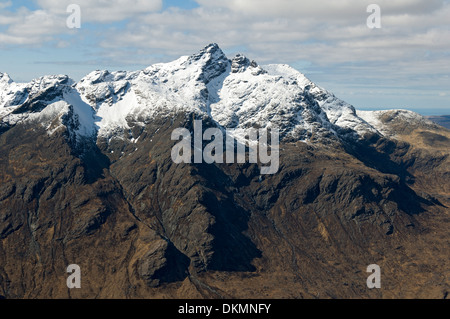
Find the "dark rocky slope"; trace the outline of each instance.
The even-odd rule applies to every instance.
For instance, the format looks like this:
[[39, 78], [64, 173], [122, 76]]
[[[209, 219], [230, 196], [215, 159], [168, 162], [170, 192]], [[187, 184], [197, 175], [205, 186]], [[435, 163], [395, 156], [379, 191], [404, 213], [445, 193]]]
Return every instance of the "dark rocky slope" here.
[[[3, 132], [0, 137], [0, 295], [10, 298], [223, 298], [280, 298], [387, 298], [400, 297], [441, 298], [448, 295], [449, 196], [448, 144], [437, 152], [406, 141], [370, 136], [360, 142], [337, 142], [333, 144], [285, 142], [281, 145], [279, 174], [260, 176], [257, 164], [174, 164], [169, 154], [174, 143], [169, 137], [174, 127], [192, 127], [192, 118], [181, 113], [174, 118], [155, 118], [143, 128], [137, 144], [119, 138], [85, 145], [83, 152], [73, 146], [64, 126], [50, 137], [46, 131], [31, 125], [19, 124]], [[374, 262], [382, 268], [382, 289], [369, 290], [366, 285], [366, 267]], [[82, 269], [82, 288], [69, 290], [66, 285], [66, 266], [77, 263]]]

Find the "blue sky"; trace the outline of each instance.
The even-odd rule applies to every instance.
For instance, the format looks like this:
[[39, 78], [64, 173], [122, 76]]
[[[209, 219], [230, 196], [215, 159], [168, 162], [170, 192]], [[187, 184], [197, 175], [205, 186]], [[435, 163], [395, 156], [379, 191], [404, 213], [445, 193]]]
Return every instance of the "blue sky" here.
[[[357, 0], [338, 1], [328, 0], [303, 1], [289, 0], [187, 0], [111, 0], [106, 2], [99, 0], [54, 0], [14, 1], [0, 0], [0, 72], [7, 72], [16, 82], [27, 82], [34, 78], [48, 74], [66, 74], [77, 80], [95, 69], [124, 70], [138, 70], [154, 63], [171, 61], [181, 56], [195, 53], [211, 42], [216, 42], [231, 59], [236, 53], [243, 53], [260, 64], [277, 63], [290, 64], [318, 84], [360, 109], [407, 108], [425, 114], [450, 114], [450, 5], [448, 0], [377, 0], [381, 10], [381, 29], [367, 28], [367, 6], [375, 1]], [[65, 23], [69, 14], [65, 9], [72, 3], [79, 4], [81, 11], [81, 29], [69, 29]]]
[[163, 5], [162, 9], [165, 10], [171, 7], [176, 7], [184, 9], [192, 9], [197, 8], [200, 6], [196, 1], [190, 0], [166, 0], [168, 1], [163, 1]]

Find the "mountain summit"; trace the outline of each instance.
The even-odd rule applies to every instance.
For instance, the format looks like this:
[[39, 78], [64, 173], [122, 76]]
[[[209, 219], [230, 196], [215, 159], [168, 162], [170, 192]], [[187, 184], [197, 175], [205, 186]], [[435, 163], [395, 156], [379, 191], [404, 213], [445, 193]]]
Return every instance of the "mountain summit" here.
[[[450, 197], [450, 131], [408, 110], [360, 111], [309, 80], [301, 73], [286, 65], [262, 65], [240, 54], [229, 59], [215, 43], [195, 54], [133, 72], [93, 71], [77, 83], [65, 75], [44, 76], [27, 83], [16, 83], [6, 74], [0, 72], [0, 298], [362, 298], [447, 298], [450, 290], [448, 275], [448, 237]], [[173, 131], [181, 127], [189, 135], [201, 119], [204, 129], [213, 128], [229, 132], [237, 139], [245, 137], [246, 129], [280, 129], [279, 170], [275, 175], [261, 175], [261, 162], [252, 162], [176, 164], [172, 159]], [[368, 289], [366, 267], [374, 264], [381, 268], [382, 289]], [[66, 268], [70, 265], [78, 265], [82, 276], [80, 289], [68, 289]], [[204, 146], [195, 142], [189, 145], [194, 151]]]
[[156, 115], [186, 110], [204, 114], [225, 128], [240, 129], [253, 126], [266, 127], [271, 124], [280, 127], [283, 136], [308, 141], [313, 135], [317, 136], [339, 138], [350, 135], [357, 136], [369, 132], [376, 132], [375, 128], [358, 116], [352, 106], [338, 99], [334, 95], [311, 82], [301, 73], [286, 65], [273, 65], [261, 66], [240, 54], [229, 60], [216, 44], [210, 44], [198, 53], [191, 56], [182, 57], [174, 62], [157, 64], [140, 71], [130, 72], [94, 71], [76, 83], [65, 76], [46, 76], [26, 84], [16, 84], [4, 73], [1, 78], [2, 92], [0, 99], [0, 115], [4, 125], [13, 125], [18, 122], [41, 118], [66, 117], [70, 112], [77, 127], [76, 135], [110, 137], [120, 131], [129, 129], [130, 123], [141, 124]]

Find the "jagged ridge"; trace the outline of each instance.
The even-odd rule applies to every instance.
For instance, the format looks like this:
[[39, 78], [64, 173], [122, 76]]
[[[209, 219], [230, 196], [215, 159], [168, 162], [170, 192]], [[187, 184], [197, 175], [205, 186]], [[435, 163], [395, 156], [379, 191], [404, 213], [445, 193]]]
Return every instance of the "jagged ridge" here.
[[[236, 130], [237, 135], [241, 129], [256, 126], [260, 127], [279, 126], [282, 136], [307, 141], [313, 136], [321, 138], [345, 138], [349, 136], [357, 138], [367, 132], [378, 132], [375, 128], [357, 115], [353, 107], [316, 85], [299, 72], [286, 65], [273, 65], [261, 66], [240, 54], [229, 60], [217, 44], [210, 44], [197, 54], [182, 57], [172, 62], [156, 64], [140, 71], [130, 72], [94, 71], [76, 83], [66, 76], [45, 76], [26, 84], [13, 82], [7, 74], [0, 74], [0, 116], [3, 127], [23, 121], [45, 118], [61, 119], [62, 115], [75, 117], [70, 123], [76, 123], [71, 129], [73, 135], [109, 137], [120, 135], [132, 125], [143, 124], [156, 115], [163, 115], [178, 111], [196, 112], [210, 117], [223, 127]], [[44, 125], [49, 126], [47, 120]]]

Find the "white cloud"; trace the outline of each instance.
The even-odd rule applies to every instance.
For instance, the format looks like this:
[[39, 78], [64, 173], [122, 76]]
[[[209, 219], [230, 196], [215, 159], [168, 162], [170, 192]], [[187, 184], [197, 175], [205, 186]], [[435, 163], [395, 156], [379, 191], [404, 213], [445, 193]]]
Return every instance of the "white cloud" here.
[[15, 12], [7, 12], [0, 10], [0, 25], [3, 25], [7, 27], [6, 31], [0, 34], [0, 46], [4, 46], [9, 44], [16, 45], [35, 45], [44, 44], [48, 41], [51, 41], [54, 35], [60, 34], [62, 30], [68, 31], [65, 27], [65, 21], [62, 17], [57, 17], [43, 10], [39, 10], [31, 11], [23, 7]]
[[442, 6], [442, 0], [398, 0], [394, 1], [388, 0], [341, 0], [337, 1], [323, 0], [306, 1], [304, 0], [279, 0], [275, 1], [269, 0], [219, 0], [215, 1], [205, 0], [195, 0], [204, 7], [215, 8], [226, 8], [235, 12], [243, 13], [252, 16], [280, 16], [293, 18], [298, 17], [306, 17], [325, 18], [333, 20], [346, 20], [351, 17], [357, 18], [365, 15], [367, 6], [375, 2], [382, 8], [383, 14], [423, 14], [435, 11]]
[[0, 25], [7, 26], [7, 30], [0, 34], [0, 46], [9, 44], [16, 45], [35, 45], [44, 44], [49, 41], [53, 41], [55, 36], [71, 32], [67, 27], [66, 20], [70, 14], [66, 11], [68, 6], [75, 2], [80, 6], [82, 23], [88, 22], [99, 23], [108, 23], [120, 21], [143, 14], [159, 10], [162, 6], [162, 0], [112, 0], [108, 1], [102, 0], [36, 0], [37, 5], [41, 8], [37, 10], [30, 10], [25, 7], [21, 7], [14, 12], [7, 10], [11, 5], [11, 1], [5, 2], [0, 2]]
[[10, 1], [6, 1], [8, 2], [0, 2], [0, 10], [8, 7], [12, 6], [12, 2]]
[[66, 10], [67, 6], [75, 3], [81, 7], [82, 21], [89, 22], [112, 22], [119, 21], [136, 16], [136, 15], [156, 11], [162, 9], [162, 0], [91, 0], [37, 0], [38, 5], [44, 10], [52, 14], [59, 15], [66, 15]]
[[[223, 48], [246, 47], [248, 52], [263, 61], [284, 62], [307, 60], [321, 64], [342, 63], [346, 61], [360, 62], [397, 59], [405, 57], [405, 49], [413, 50], [406, 55], [421, 54], [421, 50], [450, 51], [450, 43], [447, 19], [450, 13], [450, 5], [442, 1], [398, 0], [394, 4], [389, 1], [379, 1], [383, 12], [392, 12], [383, 14], [383, 28], [379, 30], [372, 30], [366, 27], [366, 19], [369, 15], [365, 10], [365, 4], [373, 1], [348, 0], [342, 1], [329, 1], [319, 0], [306, 2], [302, 1], [264, 1], [249, 0], [215, 1], [197, 0], [203, 7], [192, 10], [170, 10], [160, 13], [153, 13], [139, 17], [127, 27], [120, 38], [111, 33], [101, 45], [109, 48], [121, 46], [147, 48], [159, 53], [174, 55], [198, 48], [210, 42], [218, 42]], [[334, 14], [334, 19], [329, 19], [330, 11]], [[354, 8], [359, 8], [357, 15]], [[349, 15], [354, 18], [346, 19]]]
[[15, 23], [10, 26], [9, 30], [9, 34], [20, 37], [37, 37], [55, 34], [59, 33], [61, 29], [65, 26], [65, 19], [59, 18], [52, 15], [42, 10], [37, 10], [31, 12], [20, 19], [20, 23]]

